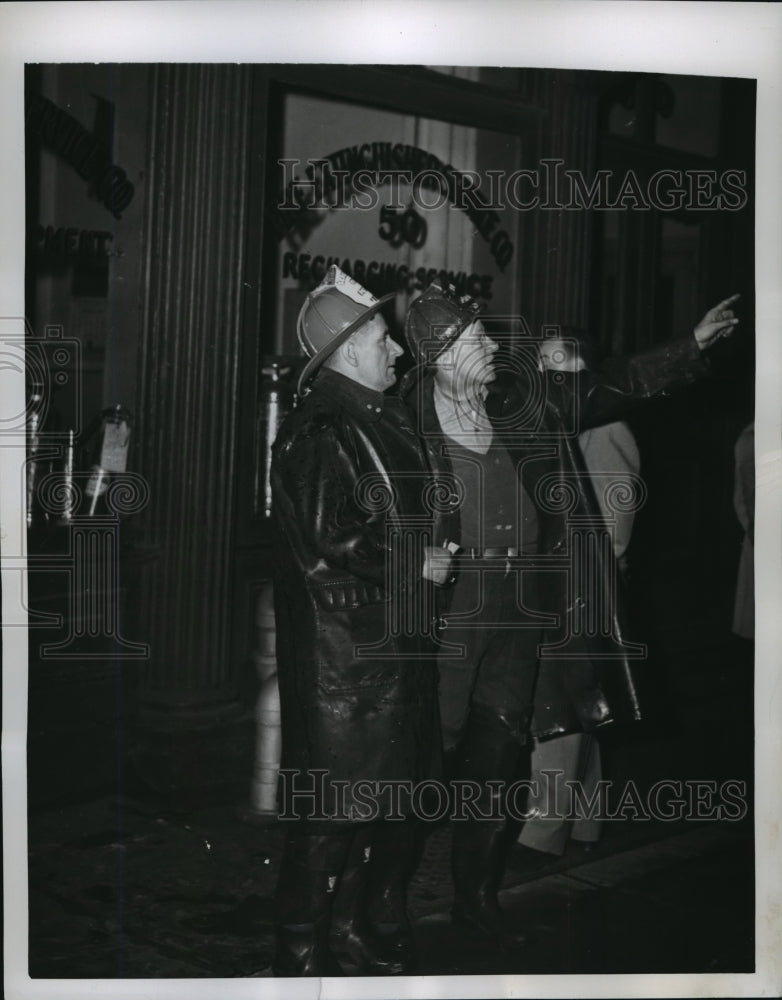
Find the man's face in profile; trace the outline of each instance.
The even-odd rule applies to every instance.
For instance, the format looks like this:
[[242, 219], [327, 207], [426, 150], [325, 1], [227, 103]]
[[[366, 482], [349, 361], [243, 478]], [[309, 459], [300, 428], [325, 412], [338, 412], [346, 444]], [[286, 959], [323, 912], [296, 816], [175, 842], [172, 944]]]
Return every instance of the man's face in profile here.
[[482, 323], [478, 319], [465, 328], [447, 351], [441, 356], [440, 366], [449, 372], [451, 382], [457, 395], [471, 395], [482, 388], [496, 377], [493, 361], [498, 345], [487, 335]]
[[396, 361], [403, 353], [403, 349], [391, 337], [386, 323], [382, 316], [376, 315], [353, 335], [353, 345], [357, 361], [354, 379], [367, 387], [382, 392], [394, 384], [396, 380], [395, 367]]

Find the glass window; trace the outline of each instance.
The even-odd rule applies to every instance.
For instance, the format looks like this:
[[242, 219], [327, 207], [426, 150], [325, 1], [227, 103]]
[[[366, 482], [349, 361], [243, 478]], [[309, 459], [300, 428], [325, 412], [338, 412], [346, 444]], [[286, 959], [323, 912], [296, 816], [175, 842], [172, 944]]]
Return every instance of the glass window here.
[[398, 330], [411, 300], [436, 277], [454, 283], [458, 291], [483, 299], [493, 314], [518, 312], [517, 270], [520, 213], [508, 207], [502, 185], [522, 161], [520, 137], [308, 95], [290, 93], [284, 96], [281, 148], [271, 173], [278, 200], [274, 210], [276, 235], [276, 307], [274, 321], [274, 353], [297, 354], [296, 317], [307, 292], [318, 283], [333, 262], [377, 295], [398, 290]]
[[659, 81], [673, 92], [673, 107], [668, 116], [658, 110], [656, 117], [656, 141], [660, 145], [705, 156], [715, 156], [718, 151], [720, 99], [721, 80], [715, 78], [665, 75]]

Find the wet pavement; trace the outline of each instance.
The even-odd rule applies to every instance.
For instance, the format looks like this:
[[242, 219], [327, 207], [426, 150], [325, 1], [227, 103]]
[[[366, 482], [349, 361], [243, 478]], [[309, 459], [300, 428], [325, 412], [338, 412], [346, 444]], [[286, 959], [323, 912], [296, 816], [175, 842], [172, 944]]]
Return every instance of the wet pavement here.
[[[661, 634], [649, 668], [668, 677], [666, 707], [657, 723], [601, 736], [605, 776], [619, 789], [634, 781], [644, 796], [658, 780], [742, 781], [748, 789], [746, 819], [731, 822], [626, 820], [605, 822], [602, 841], [592, 853], [571, 842], [562, 858], [549, 857], [533, 870], [523, 868], [514, 851], [502, 891], [503, 905], [532, 932], [533, 941], [521, 951], [507, 952], [451, 923], [450, 830], [447, 823], [432, 828], [410, 890], [409, 906], [417, 944], [419, 977], [441, 975], [753, 972], [754, 957], [753, 752], [753, 686], [751, 652], [720, 637], [715, 611], [700, 621], [684, 601], [679, 626]], [[29, 897], [29, 975], [35, 979], [135, 980], [269, 978], [273, 938], [272, 900], [279, 864], [283, 833], [277, 820], [262, 822], [247, 814], [248, 778], [240, 779], [233, 790], [220, 789], [221, 801], [157, 797], [121, 767], [114, 783], [78, 797], [77, 781], [99, 757], [89, 740], [75, 737], [28, 759], [30, 768], [28, 829]], [[66, 753], [72, 743], [85, 758], [75, 767]], [[415, 995], [400, 982], [398, 995]]]
[[[240, 804], [173, 807], [136, 798], [108, 795], [92, 801], [39, 810], [29, 817], [30, 975], [34, 978], [132, 979], [269, 977], [273, 941], [272, 900], [282, 840], [278, 823], [251, 821]], [[533, 942], [519, 952], [506, 952], [450, 922], [449, 827], [433, 828], [411, 887], [409, 903], [419, 954], [418, 975], [466, 974], [751, 972], [753, 968], [753, 842], [750, 822], [744, 822], [608, 823], [601, 843], [591, 852], [572, 842], [562, 858], [551, 857], [534, 871], [519, 870], [512, 855], [501, 898], [506, 908], [532, 930]]]

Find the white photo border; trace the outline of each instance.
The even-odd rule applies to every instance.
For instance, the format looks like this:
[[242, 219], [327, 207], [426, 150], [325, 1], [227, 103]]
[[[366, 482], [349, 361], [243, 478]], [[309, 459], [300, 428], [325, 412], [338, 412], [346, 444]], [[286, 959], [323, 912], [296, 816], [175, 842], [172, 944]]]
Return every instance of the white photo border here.
[[[756, 940], [757, 970], [754, 974], [470, 977], [304, 981], [262, 980], [29, 980], [27, 973], [27, 844], [25, 752], [27, 639], [24, 628], [3, 629], [3, 826], [5, 994], [8, 1000], [101, 997], [408, 997], [777, 996], [782, 990], [782, 872], [777, 835], [782, 811], [782, 748], [780, 662], [782, 646], [782, 436], [780, 425], [782, 390], [782, 199], [779, 192], [782, 175], [782, 6], [765, 3], [628, 2], [624, 0], [579, 0], [461, 3], [438, 0], [245, 0], [178, 2], [5, 3], [0, 8], [0, 233], [0, 319], [17, 325], [23, 337], [24, 297], [24, 67], [26, 63], [89, 62], [344, 63], [547, 67], [755, 78], [757, 82], [756, 269], [757, 380], [756, 385], [756, 618]], [[4, 475], [13, 448], [6, 442], [0, 452], [0, 519], [3, 553], [23, 551], [22, 526], [13, 476]], [[24, 373], [0, 372], [0, 418], [24, 410]], [[19, 588], [14, 568], [3, 559], [3, 621], [19, 613]]]

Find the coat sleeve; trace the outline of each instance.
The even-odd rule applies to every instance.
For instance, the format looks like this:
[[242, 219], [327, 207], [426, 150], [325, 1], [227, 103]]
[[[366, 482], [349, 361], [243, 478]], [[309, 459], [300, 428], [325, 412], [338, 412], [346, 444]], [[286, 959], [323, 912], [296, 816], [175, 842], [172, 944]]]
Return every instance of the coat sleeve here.
[[710, 369], [705, 355], [698, 346], [693, 336], [670, 341], [637, 355], [609, 359], [594, 372], [582, 371], [576, 378], [573, 403], [577, 408], [581, 429], [620, 419], [638, 402], [656, 397], [690, 384], [707, 375]]
[[370, 502], [362, 502], [357, 493], [358, 474], [347, 443], [341, 439], [332, 423], [311, 427], [285, 442], [275, 451], [273, 473], [276, 501], [284, 526], [304, 565], [323, 559], [331, 569], [343, 571], [378, 586], [385, 586], [389, 552], [384, 510], [373, 510]]

